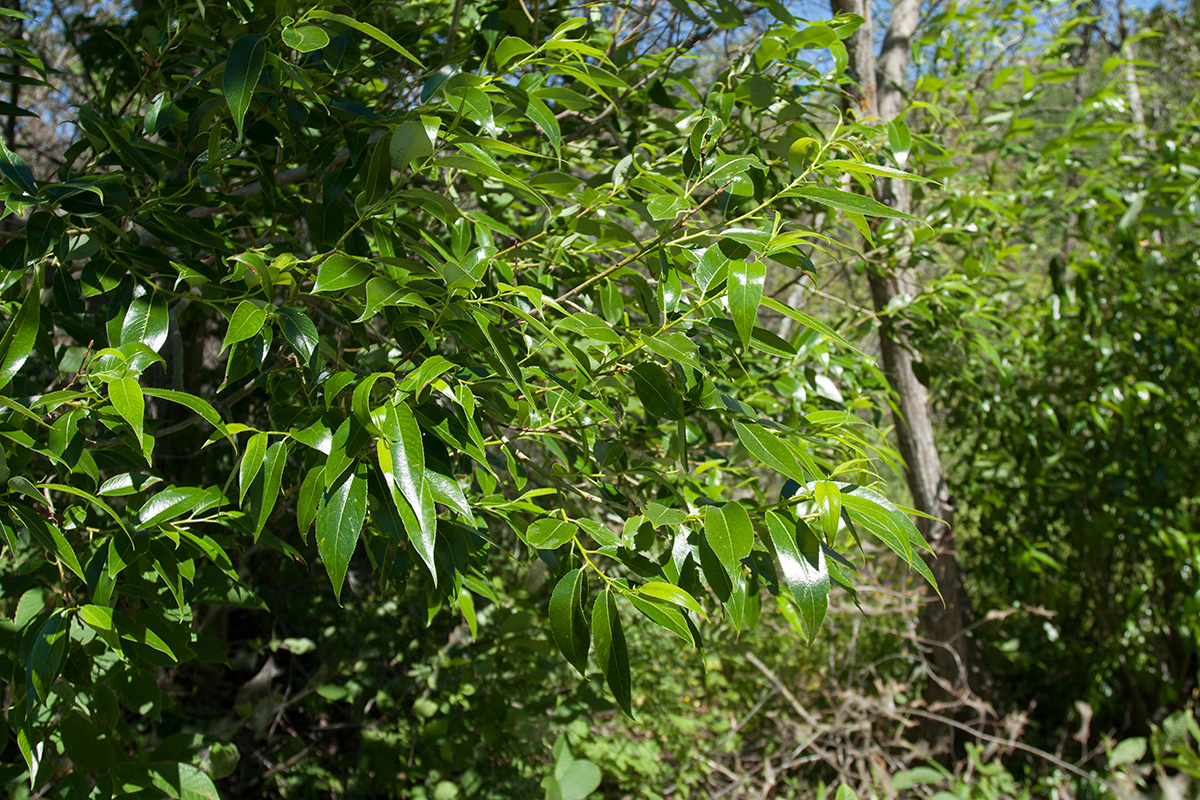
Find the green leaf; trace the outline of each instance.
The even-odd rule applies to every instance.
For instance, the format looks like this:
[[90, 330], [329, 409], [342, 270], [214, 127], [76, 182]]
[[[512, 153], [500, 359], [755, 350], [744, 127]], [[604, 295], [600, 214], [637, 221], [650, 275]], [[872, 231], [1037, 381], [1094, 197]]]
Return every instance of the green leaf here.
[[307, 13], [309, 18], [323, 19], [339, 23], [363, 33], [378, 41], [406, 58], [418, 66], [422, 66], [421, 62], [407, 50], [401, 46], [392, 38], [374, 26], [367, 23], [360, 22], [348, 16], [342, 14], [316, 9]]
[[138, 524], [144, 528], [151, 528], [190, 512], [207, 499], [206, 491], [196, 487], [168, 487], [152, 497], [143, 505], [138, 514]]
[[458, 482], [453, 478], [427, 469], [425, 473], [426, 484], [429, 488], [434, 500], [453, 509], [470, 520], [473, 516], [471, 508]]
[[535, 52], [535, 48], [525, 40], [510, 36], [501, 41], [494, 53], [497, 71], [503, 71], [506, 65], [516, 58]]
[[410, 407], [404, 401], [395, 405], [397, 425], [399, 436], [393, 441], [378, 440], [376, 444], [377, 457], [384, 480], [411, 542], [427, 566], [436, 584], [437, 576], [435, 558], [436, 528], [436, 510], [431, 490], [426, 481], [425, 459], [421, 432]]
[[644, 362], [635, 366], [631, 371], [634, 382], [635, 392], [645, 408], [650, 414], [663, 419], [678, 420], [683, 418], [683, 402], [668, 373], [660, 366], [653, 362]]
[[288, 452], [286, 440], [281, 440], [272, 445], [266, 452], [261, 484], [261, 495], [252, 505], [254, 512], [254, 537], [256, 541], [261, 535], [280, 496], [283, 472]]
[[142, 439], [143, 425], [145, 411], [145, 402], [142, 390], [136, 379], [126, 377], [113, 380], [108, 385], [109, 398], [113, 406], [121, 416], [132, 428], [140, 447]]
[[325, 492], [320, 502], [316, 517], [316, 541], [321, 558], [324, 563], [338, 602], [350, 560], [355, 550], [365, 518], [366, 508], [366, 481], [351, 472], [337, 487]]
[[261, 468], [268, 444], [268, 433], [255, 433], [248, 441], [238, 469], [239, 483], [239, 503], [244, 503], [246, 494], [252, 482]]
[[123, 348], [133, 343], [139, 343], [158, 353], [167, 341], [169, 330], [169, 311], [165, 300], [158, 292], [146, 290], [139, 285], [132, 289], [130, 300], [122, 319], [115, 346]]
[[532, 95], [528, 95], [525, 111], [527, 115], [547, 137], [556, 154], [560, 151], [562, 139], [559, 123], [553, 113], [543, 101]]
[[923, 182], [935, 182], [930, 179], [885, 165], [872, 164], [863, 162], [837, 159], [832, 159], [821, 163], [821, 168], [831, 168], [839, 171], [853, 173], [887, 177], [905, 180]]
[[499, 358], [504, 370], [520, 389], [523, 396], [530, 397], [530, 393], [525, 382], [524, 374], [516, 360], [508, 341], [503, 335], [497, 333], [489, 321], [481, 315], [476, 314], [476, 318], [486, 339]]
[[326, 258], [320, 265], [313, 290], [315, 292], [331, 292], [353, 288], [366, 282], [371, 276], [371, 267], [360, 259], [351, 257], [339, 252], [335, 252]]
[[266, 323], [267, 313], [265, 309], [248, 300], [243, 300], [237, 306], [230, 321], [223, 343], [222, 351], [234, 343], [252, 338], [260, 332]]
[[423, 124], [415, 120], [409, 120], [402, 123], [394, 130], [390, 142], [390, 152], [393, 164], [399, 170], [405, 169], [410, 163], [433, 156], [433, 146]]
[[315, 326], [312, 322], [302, 311], [288, 307], [279, 307], [275, 312], [281, 333], [300, 357], [302, 363], [307, 364], [311, 359], [319, 342], [318, 334]]
[[641, 594], [677, 605], [692, 611], [707, 620], [707, 616], [700, 605], [692, 595], [677, 586], [661, 581], [651, 581], [637, 587]]
[[[84, 572], [75, 552], [58, 526], [28, 506], [21, 504], [13, 503], [8, 506], [15, 512], [23, 524], [42, 546], [56, 555], [62, 564], [82, 580], [85, 580]], [[54, 485], [41, 484], [38, 488]], [[14, 485], [10, 481], [10, 489]]]
[[647, 349], [663, 358], [675, 361], [695, 369], [701, 369], [702, 365], [698, 355], [698, 345], [686, 335], [677, 331], [666, 331], [650, 336], [644, 336], [642, 340]]
[[753, 527], [746, 511], [740, 503], [730, 502], [720, 507], [710, 506], [705, 513], [704, 523], [706, 540], [720, 563], [731, 578], [738, 578], [744, 571], [740, 561], [749, 555], [753, 545]]
[[848, 213], [868, 216], [903, 219], [924, 223], [918, 218], [891, 208], [871, 198], [865, 196], [827, 187], [805, 184], [787, 191], [781, 196], [793, 196], [802, 197]]
[[0, 174], [7, 178], [30, 195], [36, 195], [38, 191], [35, 179], [31, 170], [22, 157], [9, 149], [6, 142], [0, 140]]
[[841, 494], [837, 484], [830, 481], [818, 481], [813, 484], [814, 498], [817, 509], [821, 516], [822, 529], [827, 540], [831, 540], [837, 533], [841, 516]]
[[302, 481], [297, 500], [297, 525], [303, 541], [307, 542], [307, 534], [316, 517], [319, 503], [325, 488], [324, 470], [323, 466], [317, 466], [309, 471]]
[[55, 611], [48, 617], [39, 630], [34, 639], [25, 662], [28, 695], [27, 700], [31, 707], [36, 703], [44, 703], [48, 700], [50, 688], [57, 679], [65, 659], [66, 647], [69, 637], [69, 626], [61, 611]]
[[238, 132], [239, 139], [243, 138], [243, 126], [245, 117], [265, 64], [266, 52], [266, 45], [262, 38], [253, 34], [246, 34], [239, 38], [233, 45], [227, 57], [223, 79], [224, 94]]
[[598, 663], [619, 707], [632, 718], [630, 669], [626, 642], [617, 609], [614, 592], [605, 588], [594, 604], [592, 618], [592, 637]]
[[857, 495], [851, 491], [842, 493], [842, 506], [847, 512], [852, 520], [872, 533], [890, 549], [899, 555], [909, 564], [913, 563], [912, 545], [904, 523], [912, 524], [902, 513], [891, 511], [873, 500]]
[[531, 524], [526, 531], [524, 538], [532, 547], [539, 549], [554, 549], [573, 540], [578, 532], [578, 527], [575, 523], [557, 518], [547, 517], [538, 520]]
[[675, 605], [665, 603], [631, 593], [627, 598], [631, 604], [650, 620], [664, 629], [694, 646], [698, 644], [688, 623], [684, 616]]
[[0, 341], [0, 390], [7, 386], [25, 363], [35, 343], [39, 324], [40, 312], [40, 290], [38, 273], [34, 272], [35, 284], [29, 292]]
[[293, 28], [285, 28], [282, 33], [282, 39], [287, 46], [302, 53], [307, 53], [324, 48], [329, 44], [330, 38], [324, 30], [316, 26], [307, 25]]
[[147, 765], [153, 786], [168, 797], [178, 800], [220, 800], [220, 796], [211, 778], [197, 767], [188, 763], [158, 762]]
[[808, 482], [808, 474], [816, 474], [815, 465], [803, 463], [799, 454], [786, 442], [767, 431], [765, 427], [759, 424], [745, 424], [735, 419], [734, 427], [742, 444], [757, 458], [763, 463], [780, 473], [803, 485]]
[[898, 165], [904, 166], [911, 149], [911, 132], [903, 121], [898, 118], [889, 122], [887, 126], [887, 132], [889, 144]]
[[845, 347], [860, 355], [864, 355], [829, 326], [805, 313], [784, 304], [769, 296], [762, 299], [762, 305], [772, 310], [790, 317], [806, 327], [816, 331]]
[[769, 535], [779, 561], [781, 577], [799, 609], [807, 637], [811, 641], [820, 627], [827, 612], [830, 583], [829, 573], [819, 541], [802, 518], [791, 522], [778, 513], [772, 511], [767, 513]]
[[590, 643], [590, 634], [585, 613], [588, 590], [586, 577], [582, 569], [575, 569], [566, 573], [556, 586], [549, 604], [549, 613], [552, 635], [557, 646], [567, 660], [582, 676], [586, 676], [587, 660]]
[[728, 282], [730, 311], [743, 345], [747, 347], [757, 322], [757, 311], [762, 296], [765, 279], [765, 265], [761, 262], [739, 261], [731, 261], [728, 267]]
[[166, 400], [184, 406], [197, 414], [233, 443], [232, 437], [220, 416], [213, 406], [201, 398], [191, 394], [170, 389], [144, 388], [143, 392], [145, 396]]

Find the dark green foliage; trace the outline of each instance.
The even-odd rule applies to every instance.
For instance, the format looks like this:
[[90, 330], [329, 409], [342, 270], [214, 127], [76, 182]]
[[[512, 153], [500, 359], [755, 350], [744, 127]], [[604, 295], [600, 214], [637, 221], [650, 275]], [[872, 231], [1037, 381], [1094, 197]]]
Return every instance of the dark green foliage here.
[[[639, 671], [624, 634], [638, 618], [699, 648], [702, 618], [723, 612], [740, 628], [754, 628], [764, 596], [780, 592], [767, 520], [822, 530], [783, 548], [792, 597], [812, 638], [827, 605], [827, 579], [796, 576], [796, 554], [818, 574], [822, 555], [854, 546], [831, 508], [842, 481], [877, 482], [870, 459], [888, 446], [855, 412], [874, 412], [878, 374], [826, 326], [763, 295], [769, 274], [785, 281], [812, 265], [800, 215], [808, 201], [860, 215], [894, 216], [883, 205], [829, 186], [847, 171], [871, 176], [880, 130], [836, 123], [820, 108], [836, 91], [837, 70], [822, 77], [800, 57], [815, 45], [845, 55], [828, 25], [805, 26], [777, 8], [755, 56], [722, 67], [718, 82], [696, 87], [685, 55], [707, 35], [740, 27], [740, 14], [689, 7], [701, 39], [613, 36], [623, 9], [481, 4], [385, 3], [275, 17], [270, 5], [146, 3], [114, 23], [76, 28], [105, 89], [77, 112], [77, 135], [60, 163], [35, 172], [16, 152], [0, 151], [6, 221], [0, 366], [2, 462], [0, 597], [8, 604], [0, 660], [9, 689], [8, 723], [32, 790], [211, 797], [221, 779], [237, 794], [521, 795], [546, 714], [612, 707], [596, 681], [565, 699], [541, 690], [544, 677], [566, 674], [543, 623], [570, 664], [589, 677], [589, 648], [617, 706], [630, 715]], [[921, 539], [901, 510], [866, 493], [858, 523], [920, 570]], [[595, 776], [562, 744], [548, 791], [577, 797]], [[760, 327], [760, 306], [791, 315], [801, 326], [789, 341]], [[790, 165], [795, 140], [811, 142], [806, 164]], [[107, 54], [98, 42], [140, 43]], [[61, 79], [28, 61], [39, 82]]]

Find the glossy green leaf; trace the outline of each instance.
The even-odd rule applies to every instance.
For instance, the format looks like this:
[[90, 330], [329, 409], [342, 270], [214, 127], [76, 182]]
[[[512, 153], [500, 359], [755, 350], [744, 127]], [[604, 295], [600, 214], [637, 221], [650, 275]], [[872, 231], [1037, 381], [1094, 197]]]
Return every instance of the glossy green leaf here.
[[535, 52], [535, 48], [525, 40], [512, 36], [504, 38], [495, 49], [494, 56], [497, 70], [502, 71], [511, 61], [522, 56]]
[[288, 449], [286, 440], [281, 440], [270, 446], [265, 455], [262, 476], [260, 499], [252, 505], [255, 512], [254, 523], [254, 536], [256, 540], [263, 532], [280, 497], [283, 473], [287, 458]]
[[853, 161], [837, 159], [832, 159], [821, 163], [821, 167], [832, 169], [839, 173], [844, 172], [893, 178], [903, 180], [923, 182], [931, 182], [930, 179], [886, 165], [874, 164], [858, 161]]
[[754, 542], [753, 528], [746, 510], [740, 503], [731, 502], [719, 507], [711, 506], [706, 509], [704, 520], [705, 537], [721, 565], [732, 579], [741, 575], [743, 570], [741, 560], [750, 554]]
[[827, 187], [805, 184], [787, 191], [785, 195], [800, 197], [811, 200], [826, 206], [854, 214], [877, 217], [904, 219], [921, 222], [919, 218], [893, 209], [869, 197]]
[[593, 606], [592, 623], [592, 637], [598, 663], [619, 707], [632, 718], [631, 675], [626, 641], [618, 613], [615, 596], [612, 590], [606, 588], [597, 598]]
[[707, 620], [707, 616], [700, 605], [692, 595], [677, 586], [661, 581], [650, 581], [637, 587], [640, 593], [654, 599], [669, 602], [692, 611]]
[[660, 366], [653, 362], [644, 362], [635, 366], [631, 371], [637, 396], [649, 413], [662, 419], [675, 420], [684, 418], [683, 402], [668, 373]]
[[191, 512], [206, 499], [205, 491], [195, 487], [181, 487], [173, 486], [165, 489], [148, 500], [139, 511], [137, 519], [140, 526], [149, 528], [157, 526]]
[[691, 628], [683, 614], [675, 605], [631, 593], [627, 598], [631, 604], [646, 617], [660, 627], [694, 646], [699, 646]]
[[325, 492], [320, 501], [316, 517], [316, 540], [319, 552], [339, 603], [341, 592], [349, 562], [356, 548], [366, 515], [366, 481], [351, 472], [338, 486]]
[[390, 152], [393, 164], [398, 169], [403, 170], [411, 163], [420, 161], [433, 155], [433, 147], [425, 128], [418, 120], [409, 120], [400, 124], [393, 132], [390, 142]]
[[364, 23], [343, 14], [326, 11], [322, 9], [315, 9], [307, 13], [309, 18], [328, 20], [339, 23], [363, 33], [378, 41], [403, 56], [417, 66], [422, 67], [420, 61], [407, 50], [401, 46], [392, 38], [376, 27], [367, 23]]
[[361, 260], [336, 252], [326, 258], [319, 267], [313, 291], [318, 292], [333, 292], [353, 288], [366, 282], [371, 275], [371, 269], [369, 265]]
[[734, 426], [741, 443], [760, 461], [780, 473], [803, 485], [808, 481], [808, 474], [815, 474], [815, 467], [804, 464], [798, 452], [781, 439], [768, 431], [765, 426], [755, 423], [746, 424], [735, 420]]
[[245, 34], [233, 44], [226, 61], [223, 79], [223, 87], [225, 98], [240, 138], [242, 138], [245, 117], [265, 64], [266, 52], [266, 44], [262, 38], [253, 34]]
[[328, 45], [330, 40], [328, 34], [322, 29], [316, 26], [305, 25], [293, 28], [286, 28], [281, 32], [282, 39], [287, 46], [302, 53], [306, 53], [322, 49]]
[[124, 347], [132, 343], [138, 343], [144, 345], [154, 352], [160, 351], [168, 338], [170, 319], [166, 301], [158, 292], [146, 291], [142, 286], [133, 288], [132, 297], [121, 320], [118, 336], [117, 346]]
[[818, 481], [813, 484], [814, 501], [820, 516], [822, 529], [827, 540], [831, 540], [837, 533], [841, 517], [841, 492], [837, 485], [830, 481]]
[[207, 422], [232, 443], [232, 437], [221, 417], [213, 406], [207, 401], [195, 395], [171, 389], [149, 388], [143, 388], [143, 396], [161, 399], [184, 406], [198, 415]]
[[57, 679], [65, 659], [67, 644], [69, 640], [69, 624], [60, 611], [54, 611], [39, 628], [25, 661], [25, 669], [29, 704], [44, 703], [49, 699], [49, 690]]
[[265, 325], [267, 318], [267, 312], [258, 305], [245, 299], [239, 303], [235, 310], [231, 319], [223, 342], [222, 351], [233, 343], [251, 338], [259, 333]]
[[307, 543], [307, 534], [316, 517], [319, 502], [325, 490], [324, 470], [323, 466], [317, 466], [309, 471], [305, 476], [300, 486], [297, 502], [297, 526], [303, 540]]
[[575, 523], [557, 518], [548, 517], [537, 520], [529, 526], [525, 533], [525, 540], [533, 547], [539, 549], [554, 549], [573, 540], [579, 531]]
[[311, 319], [300, 310], [288, 307], [279, 307], [275, 312], [281, 333], [304, 363], [309, 362], [319, 342], [317, 330]]
[[34, 176], [28, 165], [21, 156], [9, 149], [8, 144], [0, 140], [0, 174], [11, 181], [18, 187], [30, 195], [36, 195], [38, 191]]
[[39, 323], [41, 291], [35, 287], [26, 296], [19, 309], [0, 340], [0, 390], [8, 385], [24, 364], [33, 348], [36, 339]]
[[246, 495], [252, 482], [257, 475], [262, 465], [268, 444], [268, 433], [255, 433], [248, 441], [238, 468], [239, 484], [239, 502], [244, 504]]
[[830, 581], [829, 573], [819, 541], [803, 519], [789, 520], [779, 513], [771, 511], [767, 513], [768, 530], [780, 567], [780, 574], [798, 609], [804, 624], [804, 629], [810, 641], [814, 638], [822, 623], [827, 612]]
[[731, 261], [728, 267], [728, 286], [730, 311], [743, 346], [747, 346], [757, 323], [757, 311], [762, 297], [765, 280], [765, 265], [761, 262], [739, 261]]
[[458, 482], [453, 478], [427, 469], [425, 473], [425, 480], [435, 501], [447, 506], [453, 509], [468, 519], [473, 519], [471, 507]]
[[145, 402], [142, 390], [136, 379], [130, 378], [120, 378], [112, 381], [108, 384], [108, 390], [109, 398], [113, 406], [134, 431], [137, 441], [141, 442], [145, 412]]
[[911, 132], [902, 119], [890, 120], [887, 126], [888, 142], [898, 165], [903, 166], [907, 159], [911, 149]]
[[581, 568], [566, 572], [555, 588], [549, 604], [549, 615], [552, 633], [555, 643], [566, 659], [582, 676], [586, 676], [587, 660], [590, 644], [590, 634], [585, 613], [588, 591], [586, 576]]

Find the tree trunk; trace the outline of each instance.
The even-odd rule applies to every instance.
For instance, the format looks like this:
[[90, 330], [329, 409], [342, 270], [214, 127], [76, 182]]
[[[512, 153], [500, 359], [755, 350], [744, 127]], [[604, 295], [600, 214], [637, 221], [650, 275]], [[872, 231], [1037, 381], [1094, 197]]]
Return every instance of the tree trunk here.
[[[918, 527], [931, 543], [935, 556], [931, 568], [945, 599], [944, 607], [931, 588], [927, 593], [920, 617], [921, 634], [930, 642], [933, 673], [926, 699], [939, 704], [953, 701], [959, 691], [975, 682], [974, 665], [965, 635], [966, 605], [952, 527], [953, 508], [946, 488], [928, 406], [928, 393], [912, 368], [917, 358], [909, 346], [905, 332], [885, 313], [890, 301], [901, 294], [914, 294], [919, 283], [903, 252], [894, 252], [892, 269], [868, 271], [874, 307], [880, 315], [880, 343], [883, 368], [897, 401], [896, 428], [899, 449], [906, 465], [906, 476], [916, 509], [934, 519], [918, 518]], [[907, 105], [903, 89], [910, 45], [919, 20], [920, 0], [898, 0], [893, 8], [878, 59], [874, 58], [869, 4], [864, 0], [831, 0], [833, 13], [855, 13], [867, 20], [847, 41], [851, 74], [858, 84], [856, 98], [863, 116], [876, 116], [886, 123], [898, 117]], [[911, 195], [906, 182], [888, 179], [879, 182], [878, 199], [899, 211], [911, 214]]]

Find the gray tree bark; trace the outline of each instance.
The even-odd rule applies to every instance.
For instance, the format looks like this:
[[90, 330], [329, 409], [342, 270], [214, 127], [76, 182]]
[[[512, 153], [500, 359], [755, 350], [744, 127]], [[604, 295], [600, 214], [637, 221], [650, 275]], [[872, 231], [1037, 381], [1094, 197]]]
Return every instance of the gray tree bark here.
[[[929, 409], [927, 388], [917, 379], [913, 366], [918, 357], [910, 348], [905, 332], [885, 313], [890, 301], [901, 294], [912, 294], [919, 290], [918, 279], [902, 251], [894, 251], [895, 264], [868, 272], [873, 303], [880, 316], [880, 348], [884, 371], [897, 400], [896, 429], [899, 449], [906, 465], [906, 478], [916, 508], [934, 519], [918, 518], [918, 527], [930, 542], [935, 556], [931, 568], [945, 599], [944, 607], [930, 588], [920, 616], [920, 630], [931, 646], [930, 662], [935, 672], [927, 699], [940, 703], [952, 701], [959, 691], [975, 682], [975, 665], [964, 631], [967, 614], [953, 531], [953, 508], [946, 488]], [[919, 22], [921, 0], [899, 0], [894, 4], [878, 57], [874, 55], [869, 0], [830, 0], [833, 13], [856, 13], [867, 21], [848, 39], [849, 69], [858, 86], [855, 97], [862, 117], [877, 117], [885, 123], [899, 117], [907, 105], [904, 90], [911, 41]], [[899, 211], [911, 214], [911, 195], [907, 182], [889, 179], [879, 182], [878, 199]]]

